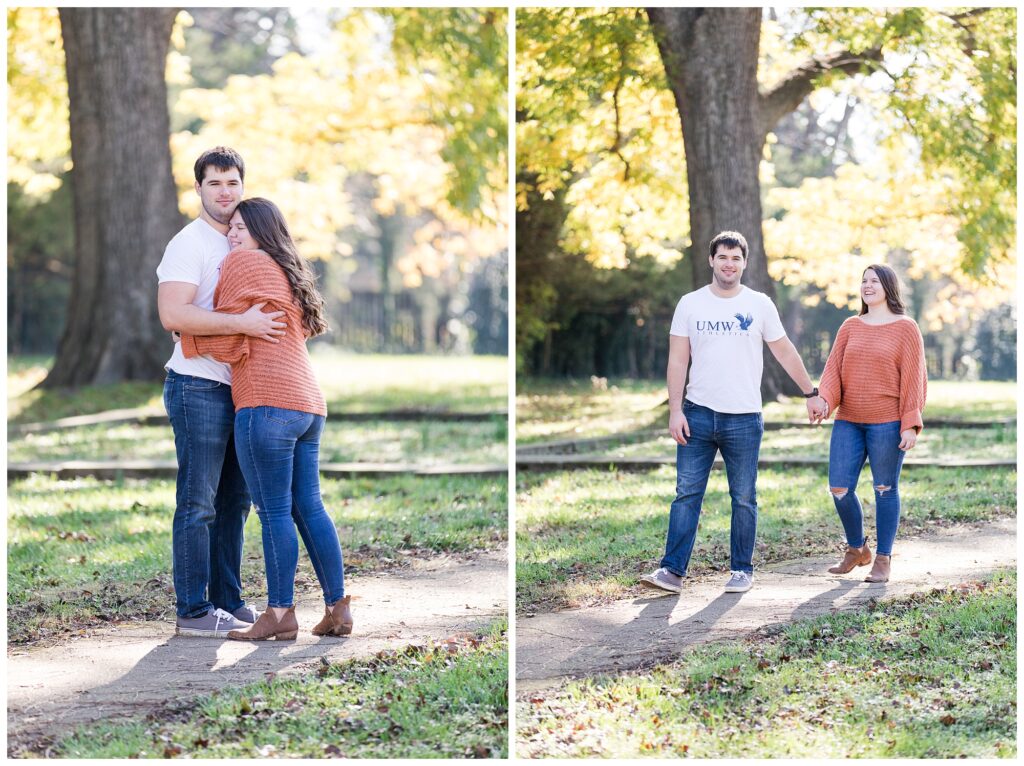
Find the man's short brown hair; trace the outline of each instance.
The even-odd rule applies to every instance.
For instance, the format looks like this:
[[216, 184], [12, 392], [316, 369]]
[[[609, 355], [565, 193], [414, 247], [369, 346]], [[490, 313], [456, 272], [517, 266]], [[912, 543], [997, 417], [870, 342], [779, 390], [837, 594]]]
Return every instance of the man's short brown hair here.
[[744, 260], [747, 260], [748, 250], [747, 242], [743, 235], [734, 231], [723, 231], [717, 235], [711, 240], [709, 248], [709, 257], [714, 258], [718, 245], [723, 245], [729, 248], [740, 247]]
[[206, 151], [197, 159], [194, 168], [196, 182], [201, 185], [205, 175], [206, 168], [212, 166], [222, 171], [238, 168], [240, 179], [244, 182], [245, 169], [244, 162], [239, 154], [229, 147], [219, 146]]

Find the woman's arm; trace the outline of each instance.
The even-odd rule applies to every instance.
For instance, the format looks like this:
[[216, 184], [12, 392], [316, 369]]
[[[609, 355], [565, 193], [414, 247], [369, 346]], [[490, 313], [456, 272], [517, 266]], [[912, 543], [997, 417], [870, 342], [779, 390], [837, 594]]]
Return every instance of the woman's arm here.
[[842, 386], [841, 377], [844, 354], [849, 335], [848, 323], [844, 323], [839, 330], [829, 355], [819, 383], [819, 394], [827, 403], [829, 416], [834, 413], [840, 405], [842, 398]]
[[900, 349], [900, 390], [899, 399], [901, 418], [901, 433], [911, 429], [918, 433], [924, 428], [922, 416], [927, 394], [927, 375], [922, 334], [914, 322], [913, 330], [906, 333]]
[[[233, 314], [242, 314], [255, 303], [270, 303], [268, 296], [264, 294], [260, 284], [263, 270], [249, 258], [233, 258], [229, 256], [224, 262], [214, 297], [214, 308], [218, 313]], [[236, 363], [250, 353], [250, 336], [239, 334], [198, 336], [183, 334], [181, 338], [182, 350], [185, 357], [208, 356], [226, 363]], [[277, 310], [276, 306], [270, 304], [270, 311]]]

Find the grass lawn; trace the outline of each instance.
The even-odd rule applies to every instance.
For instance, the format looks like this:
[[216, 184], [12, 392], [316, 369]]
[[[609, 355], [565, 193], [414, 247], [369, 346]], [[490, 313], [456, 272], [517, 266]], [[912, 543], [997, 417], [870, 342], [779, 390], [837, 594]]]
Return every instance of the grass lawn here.
[[508, 652], [506, 625], [501, 621], [477, 636], [461, 635], [439, 645], [411, 647], [402, 652], [383, 652], [370, 659], [337, 663], [300, 675], [285, 675], [166, 708], [144, 719], [80, 728], [56, 743], [54, 756], [69, 758], [164, 758], [180, 756], [211, 758], [295, 757], [310, 758], [507, 758], [508, 712]]
[[[327, 399], [329, 410], [337, 412], [373, 412], [414, 409], [463, 412], [472, 411], [505, 411], [508, 406], [508, 363], [504, 356], [413, 356], [357, 355], [315, 345], [311, 352], [314, 369]], [[75, 392], [32, 389], [44, 378], [53, 358], [46, 357], [8, 357], [8, 418], [13, 423], [46, 421], [74, 415], [89, 414], [114, 409], [147, 406], [162, 408], [162, 383], [126, 383], [109, 386], [86, 387]]]
[[[664, 546], [669, 506], [675, 491], [675, 469], [667, 466], [649, 472], [581, 471], [518, 474], [517, 481], [517, 609], [525, 611], [580, 605], [639, 593], [638, 577], [656, 567]], [[842, 552], [843, 532], [828, 493], [826, 472], [820, 468], [761, 469], [758, 482], [759, 520], [754, 567], [784, 560]], [[1016, 513], [1016, 470], [913, 468], [903, 471], [900, 487], [903, 510], [899, 537], [920, 534], [935, 525], [975, 522]], [[724, 470], [714, 470], [711, 475], [690, 567], [690, 574], [728, 573], [730, 503]], [[869, 542], [874, 543], [873, 500], [870, 471], [864, 472], [857, 490], [865, 506]]]
[[[967, 459], [1016, 460], [1017, 429], [1015, 425], [993, 424], [990, 428], [972, 429], [942, 427], [925, 429], [908, 457], [917, 460], [934, 459], [938, 460]], [[796, 427], [764, 431], [760, 453], [762, 457], [828, 457], [831, 427], [826, 425], [822, 427]], [[629, 437], [617, 443], [610, 439], [594, 446], [595, 450], [603, 455], [626, 458], [639, 456], [674, 455], [675, 443], [665, 429], [657, 432]]]
[[[174, 600], [171, 582], [171, 524], [174, 511], [174, 482], [170, 480], [124, 480], [120, 482], [83, 479], [58, 481], [42, 474], [8, 484], [8, 637], [12, 643], [64, 636], [86, 625], [124, 618], [170, 619]], [[502, 477], [403, 477], [384, 479], [323, 480], [324, 502], [338, 529], [348, 573], [400, 567], [407, 557], [484, 550], [504, 543], [507, 533], [507, 481]], [[251, 512], [247, 525], [242, 574], [246, 593], [258, 603], [266, 595], [258, 518]], [[301, 546], [296, 588], [300, 596], [320, 591], [305, 550]]]
[[873, 610], [833, 615], [795, 623], [776, 635], [760, 634], [746, 640], [698, 648], [675, 662], [647, 671], [570, 683], [553, 693], [533, 695], [517, 705], [518, 757], [579, 758], [595, 757], [794, 758], [1014, 758], [1016, 754], [1016, 573], [1009, 572], [990, 580], [879, 603]]
[[[387, 421], [358, 422], [328, 421], [321, 440], [320, 462], [402, 462], [426, 466], [453, 463], [507, 463], [507, 419], [502, 415], [488, 421], [476, 422], [409, 421], [405, 422]], [[69, 428], [23, 435], [8, 444], [8, 461], [118, 459], [175, 460], [174, 436], [170, 426], [145, 426], [134, 423]]]
[[[524, 444], [550, 440], [589, 438], [652, 428], [667, 429], [666, 391], [664, 381], [608, 380], [607, 387], [596, 387], [589, 381], [543, 380], [517, 381], [516, 416], [517, 443]], [[972, 382], [934, 381], [929, 383], [928, 401], [925, 413], [926, 428], [929, 419], [978, 420], [1016, 417], [1016, 384], [1012, 382]], [[805, 420], [807, 414], [802, 398], [767, 404], [764, 409], [765, 421]]]

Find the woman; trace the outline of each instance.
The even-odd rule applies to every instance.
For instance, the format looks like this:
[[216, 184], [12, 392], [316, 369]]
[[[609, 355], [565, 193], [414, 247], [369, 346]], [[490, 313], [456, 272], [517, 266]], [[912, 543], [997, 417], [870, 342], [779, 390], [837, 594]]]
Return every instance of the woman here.
[[242, 335], [216, 336], [182, 336], [182, 350], [186, 357], [208, 355], [232, 365], [232, 397], [236, 408], [234, 435], [239, 461], [261, 522], [269, 598], [267, 609], [249, 629], [229, 632], [228, 637], [235, 640], [295, 639], [298, 630], [293, 599], [298, 555], [297, 526], [325, 595], [325, 616], [312, 631], [314, 635], [349, 635], [353, 627], [349, 596], [345, 596], [342, 555], [337, 533], [324, 507], [319, 489], [319, 442], [326, 418], [326, 403], [314, 376], [304, 341], [327, 330], [323, 299], [316, 289], [314, 273], [297, 252], [280, 210], [268, 199], [254, 198], [240, 202], [230, 221], [228, 239], [233, 251], [224, 259], [214, 299], [217, 312], [240, 313], [257, 303], [267, 302], [269, 309], [285, 311], [286, 332], [278, 344]]
[[860, 290], [862, 302], [860, 314], [845, 321], [838, 333], [821, 379], [820, 394], [826, 403], [825, 417], [830, 411], [838, 414], [832, 430], [829, 461], [829, 487], [845, 532], [848, 548], [842, 561], [827, 571], [840, 575], [873, 562], [864, 533], [862, 507], [855, 490], [866, 458], [870, 460], [876, 503], [876, 555], [866, 582], [888, 582], [892, 551], [900, 516], [899, 477], [906, 451], [912, 449], [923, 426], [922, 415], [928, 390], [922, 336], [915, 322], [906, 315], [897, 274], [886, 265], [871, 265], [864, 271]]

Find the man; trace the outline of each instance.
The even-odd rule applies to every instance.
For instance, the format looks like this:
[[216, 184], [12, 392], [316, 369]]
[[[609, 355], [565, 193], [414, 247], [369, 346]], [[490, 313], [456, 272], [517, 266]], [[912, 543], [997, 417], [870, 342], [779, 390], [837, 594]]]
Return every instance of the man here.
[[[717, 451], [721, 451], [726, 470], [732, 506], [731, 531], [731, 575], [725, 589], [729, 593], [749, 591], [753, 582], [753, 555], [757, 520], [756, 483], [759, 450], [763, 429], [760, 392], [763, 365], [762, 340], [805, 395], [810, 422], [820, 422], [826, 406], [812, 383], [795, 347], [785, 334], [777, 309], [768, 296], [741, 285], [741, 276], [747, 264], [748, 245], [742, 234], [724, 231], [710, 242], [709, 263], [713, 272], [712, 283], [682, 297], [676, 307], [671, 330], [667, 378], [670, 411], [669, 432], [677, 443], [677, 496], [671, 506], [665, 555], [658, 570], [640, 579], [643, 585], [678, 593], [689, 564], [706, 487]], [[692, 357], [689, 388], [686, 389], [687, 369]]]
[[[255, 609], [245, 605], [241, 595], [241, 562], [244, 524], [250, 508], [250, 497], [236, 457], [233, 438], [234, 406], [232, 402], [230, 367], [209, 357], [186, 359], [177, 343], [168, 364], [163, 398], [174, 433], [178, 464], [176, 506], [172, 528], [173, 576], [176, 595], [176, 634], [184, 636], [225, 637], [230, 630], [246, 628], [259, 617]], [[262, 313], [262, 303], [237, 316], [213, 312], [213, 299], [221, 262], [230, 250], [227, 239], [228, 223], [243, 195], [244, 162], [233, 149], [218, 147], [203, 153], [195, 163], [195, 188], [201, 202], [200, 216], [182, 229], [168, 244], [158, 270], [158, 310], [165, 329], [197, 335], [243, 334], [277, 343], [285, 323], [276, 320], [285, 312]]]

